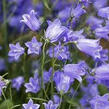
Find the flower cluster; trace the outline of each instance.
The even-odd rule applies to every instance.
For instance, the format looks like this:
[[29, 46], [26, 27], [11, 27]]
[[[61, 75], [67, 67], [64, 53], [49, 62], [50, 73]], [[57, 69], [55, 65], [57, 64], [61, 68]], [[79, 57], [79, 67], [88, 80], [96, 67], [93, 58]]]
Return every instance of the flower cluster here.
[[[27, 1], [21, 0], [3, 0], [3, 11], [4, 17], [0, 13], [0, 18], [3, 23], [0, 29], [3, 28], [4, 32], [0, 31], [0, 36], [3, 35], [4, 39], [0, 41], [0, 91], [1, 103], [3, 100], [3, 106], [6, 104], [8, 109], [10, 108], [12, 109], [16, 107], [26, 109], [109, 109], [109, 93], [108, 95], [109, 87], [109, 5], [108, 0], [46, 0], [40, 1], [34, 0], [34, 3], [30, 0]], [[5, 78], [11, 81], [8, 85], [7, 82], [4, 78]], [[7, 54], [8, 45], [9, 41], [9, 51]], [[7, 15], [11, 12], [13, 12], [11, 16]], [[12, 104], [12, 108], [8, 103], [8, 99], [10, 104]], [[8, 13], [5, 9], [9, 8]], [[3, 108], [0, 103], [0, 109]], [[18, 8], [14, 9], [16, 5]], [[6, 6], [6, 1], [8, 5]], [[11, 36], [15, 36], [14, 38]], [[1, 0], [0, 5], [1, 7]], [[3, 107], [5, 109], [6, 107]]]

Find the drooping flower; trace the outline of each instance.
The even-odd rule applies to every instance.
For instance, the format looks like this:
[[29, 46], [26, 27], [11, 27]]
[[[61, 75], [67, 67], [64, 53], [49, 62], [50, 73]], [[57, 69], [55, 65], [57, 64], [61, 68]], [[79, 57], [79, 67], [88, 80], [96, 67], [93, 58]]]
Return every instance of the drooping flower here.
[[60, 42], [58, 45], [53, 48], [54, 47], [50, 47], [49, 51], [49, 55], [51, 58], [55, 57], [53, 58], [58, 58], [60, 60], [66, 60], [70, 58], [70, 53], [68, 47], [69, 46], [62, 46]]
[[84, 76], [87, 72], [88, 67], [84, 61], [82, 61], [77, 64], [66, 64], [64, 67], [64, 73], [70, 77], [72, 79], [76, 79], [80, 82], [82, 82], [82, 77], [80, 76]]
[[3, 88], [7, 87], [6, 86], [6, 84], [3, 80], [2, 82], [2, 77], [0, 75], [0, 95], [1, 97]]
[[59, 19], [60, 18], [63, 23], [65, 23], [68, 19], [70, 16], [72, 7], [68, 7], [70, 6], [67, 7], [59, 12], [58, 15]]
[[34, 31], [39, 30], [41, 23], [41, 22], [38, 17], [36, 12], [33, 10], [31, 10], [29, 14], [25, 14], [21, 17], [23, 17], [23, 21], [22, 19], [21, 22], [24, 22], [30, 29]]
[[97, 83], [107, 85], [105, 86], [109, 87], [109, 64], [105, 64], [103, 65], [102, 65], [94, 69], [95, 71], [95, 78], [97, 82]]
[[33, 37], [31, 41], [25, 43], [25, 44], [28, 48], [28, 54], [34, 54], [39, 55], [41, 49], [42, 43], [37, 41], [36, 38], [37, 37]]
[[109, 50], [107, 49], [102, 49], [104, 50], [100, 51], [100, 55], [101, 55], [100, 61], [104, 62], [107, 61], [108, 61], [109, 57], [108, 56]]
[[76, 31], [68, 30], [67, 34], [64, 38], [65, 43], [66, 42], [73, 41], [77, 41], [79, 39], [85, 38], [85, 37], [82, 33], [85, 31], [82, 29], [78, 31]]
[[[83, 107], [89, 107], [90, 102], [89, 104], [90, 99], [91, 99], [99, 94], [98, 87], [98, 85], [96, 84], [90, 84], [86, 87], [82, 86], [81, 89], [83, 92], [84, 93], [82, 99], [81, 97], [80, 102]], [[85, 109], [86, 109], [87, 108], [85, 108]]]
[[24, 82], [24, 77], [20, 76], [18, 77], [13, 79], [12, 82], [12, 86], [14, 89], [15, 87], [18, 92], [21, 86]]
[[52, 22], [50, 22], [48, 27], [45, 33], [45, 37], [49, 40], [51, 41], [49, 42], [55, 42], [59, 40], [61, 38], [62, 38], [66, 31], [66, 27], [62, 26], [60, 20], [58, 19], [56, 19]]
[[91, 55], [94, 59], [99, 58], [100, 58], [100, 52], [102, 49], [102, 48], [99, 43], [99, 40], [91, 39], [80, 39], [76, 42], [78, 43], [76, 44], [78, 49], [83, 52], [89, 55], [90, 57]]
[[103, 20], [93, 16], [91, 16], [87, 19], [87, 23], [93, 31], [94, 30], [97, 28], [102, 27]]
[[46, 109], [57, 109], [58, 108], [58, 104], [54, 104], [52, 100], [49, 100], [48, 105], [47, 103], [43, 103], [45, 108]]
[[80, 4], [78, 5], [77, 6], [74, 10], [74, 8], [72, 8], [71, 13], [72, 16], [76, 18], [78, 18], [82, 15], [86, 13], [86, 9], [85, 11]]
[[30, 82], [25, 84], [26, 89], [26, 93], [30, 92], [35, 93], [37, 93], [40, 89], [40, 80], [38, 79], [38, 75], [37, 72], [34, 76], [34, 78], [32, 77], [30, 77], [29, 81]]
[[62, 100], [58, 95], [54, 95], [53, 98], [54, 103], [59, 105], [60, 104]]
[[31, 98], [28, 103], [29, 104], [23, 104], [23, 109], [39, 109], [40, 105], [38, 104], [33, 104], [33, 102]]
[[67, 1], [63, 0], [55, 2], [57, 1], [55, 0], [51, 0], [51, 1], [53, 5], [53, 10], [55, 11], [59, 11], [68, 6], [71, 6], [71, 3]]
[[66, 75], [62, 72], [57, 71], [57, 73], [56, 71], [54, 75], [54, 79], [56, 86], [57, 90], [60, 92], [65, 93], [69, 90], [71, 82], [71, 78], [67, 75]]
[[18, 60], [21, 55], [24, 54], [24, 48], [20, 46], [19, 42], [14, 45], [15, 44], [9, 44], [10, 50], [8, 54], [8, 56], [12, 57], [16, 60]]
[[100, 27], [95, 29], [95, 34], [97, 38], [103, 38], [109, 40], [109, 27], [105, 26], [106, 27]]
[[109, 94], [106, 94], [102, 96], [98, 95], [96, 96], [91, 100], [90, 101], [91, 107], [94, 109], [108, 109], [109, 107]]
[[46, 83], [50, 81], [52, 73], [52, 68], [50, 68], [48, 72], [46, 71], [44, 71], [43, 76], [44, 83]]
[[108, 19], [109, 19], [109, 7], [105, 7], [100, 9], [99, 8], [98, 15], [98, 16]]
[[107, 0], [95, 0], [94, 3], [94, 7], [98, 10], [101, 8], [105, 7], [107, 4]]

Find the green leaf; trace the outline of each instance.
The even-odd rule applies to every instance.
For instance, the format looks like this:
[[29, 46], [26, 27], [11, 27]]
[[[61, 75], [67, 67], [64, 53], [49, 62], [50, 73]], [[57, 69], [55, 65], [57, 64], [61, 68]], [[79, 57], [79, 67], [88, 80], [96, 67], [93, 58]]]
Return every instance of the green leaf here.
[[13, 105], [12, 101], [10, 100], [5, 100], [4, 102], [0, 104], [0, 109], [10, 109]]

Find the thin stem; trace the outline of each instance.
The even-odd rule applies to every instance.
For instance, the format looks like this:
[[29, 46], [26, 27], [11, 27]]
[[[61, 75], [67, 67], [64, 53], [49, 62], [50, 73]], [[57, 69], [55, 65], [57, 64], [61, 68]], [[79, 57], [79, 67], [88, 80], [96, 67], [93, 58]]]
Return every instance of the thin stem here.
[[82, 81], [81, 83], [79, 83], [75, 90], [73, 94], [73, 98], [74, 97], [76, 93], [84, 80], [85, 80], [86, 76], [85, 76]]
[[51, 94], [52, 96], [54, 92], [53, 88], [54, 90], [53, 85], [53, 81], [54, 69], [55, 64], [54, 55], [54, 46], [53, 48], [53, 52], [52, 65], [52, 70], [51, 83]]
[[61, 107], [62, 101], [63, 93], [60, 92], [61, 97], [60, 98], [61, 101], [58, 109], [62, 108]]
[[71, 103], [69, 106], [69, 109], [71, 109]]
[[[40, 101], [47, 102], [47, 100], [42, 98], [37, 98], [31, 97], [31, 99]], [[29, 99], [30, 99], [30, 98], [29, 97]]]
[[46, 98], [47, 98], [48, 101], [49, 99], [49, 97], [48, 97], [46, 92], [44, 88], [44, 93]]
[[2, 75], [2, 79], [3, 78], [8, 75], [8, 73], [4, 73], [6, 74]]
[[13, 109], [17, 107], [20, 107], [22, 105], [18, 104], [20, 105], [16, 105], [10, 108]]
[[46, 41], [43, 46], [42, 57], [41, 70], [41, 84], [42, 90], [44, 87], [43, 78], [44, 66], [45, 57], [45, 53]]
[[10, 86], [10, 98], [12, 102], [12, 95], [11, 84]]
[[[7, 99], [5, 95], [3, 90], [2, 89], [2, 94], [5, 100], [6, 101]], [[8, 103], [6, 102], [7, 108], [9, 109]]]
[[8, 46], [8, 42], [7, 31], [7, 21], [6, 16], [7, 18], [6, 5], [6, 0], [3, 0], [3, 13], [4, 25], [4, 40], [5, 48], [5, 52], [6, 54], [5, 54], [7, 58], [7, 51], [8, 49], [7, 50]]
[[26, 53], [24, 53], [23, 60], [23, 71], [26, 78]]

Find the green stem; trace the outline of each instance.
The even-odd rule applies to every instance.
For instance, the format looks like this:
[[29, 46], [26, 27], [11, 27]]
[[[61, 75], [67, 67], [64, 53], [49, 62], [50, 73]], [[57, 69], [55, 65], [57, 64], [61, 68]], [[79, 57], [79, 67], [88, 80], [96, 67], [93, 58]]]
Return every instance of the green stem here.
[[13, 109], [17, 107], [20, 107], [22, 105], [16, 105], [10, 108]]
[[54, 90], [53, 85], [53, 81], [54, 69], [55, 64], [54, 53], [54, 46], [53, 48], [53, 52], [52, 65], [52, 70], [51, 83], [51, 95], [54, 95], [53, 92], [54, 94], [54, 91], [53, 88]]
[[41, 70], [41, 86], [42, 90], [44, 87], [43, 78], [44, 66], [45, 57], [45, 53], [46, 41], [43, 46], [42, 57]]
[[61, 97], [60, 98], [61, 101], [58, 109], [62, 109], [61, 108], [62, 101], [63, 93], [60, 92]]
[[69, 109], [71, 109], [71, 103], [69, 106]]
[[27, 63], [26, 56], [27, 56], [25, 52], [24, 54], [23, 59], [23, 64], [22, 68], [24, 76], [26, 81], [28, 80], [28, 73], [26, 71], [26, 61]]
[[11, 84], [10, 86], [10, 90], [9, 88], [10, 92], [10, 98], [12, 102], [12, 95]]
[[[7, 101], [7, 99], [5, 95], [3, 90], [2, 89], [2, 94], [5, 100], [6, 101]], [[7, 108], [9, 109], [8, 103], [6, 102]]]
[[[47, 100], [42, 98], [37, 98], [31, 97], [31, 99], [40, 101], [47, 102]], [[29, 97], [29, 99], [30, 99], [30, 98]]]
[[6, 74], [2, 75], [2, 79], [3, 78], [8, 75], [8, 73], [4, 73]]
[[85, 80], [86, 76], [84, 77], [83, 78], [83, 79], [81, 83], [79, 83], [75, 90], [73, 94], [73, 98], [74, 97], [79, 88], [84, 80]]
[[4, 40], [5, 48], [5, 53], [7, 54], [5, 54], [7, 58], [8, 43], [7, 30], [7, 20], [6, 16], [7, 18], [6, 5], [6, 0], [2, 0], [3, 2], [3, 13], [4, 25], [4, 29], [3, 30], [4, 34], [3, 32], [4, 36]]

